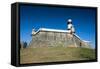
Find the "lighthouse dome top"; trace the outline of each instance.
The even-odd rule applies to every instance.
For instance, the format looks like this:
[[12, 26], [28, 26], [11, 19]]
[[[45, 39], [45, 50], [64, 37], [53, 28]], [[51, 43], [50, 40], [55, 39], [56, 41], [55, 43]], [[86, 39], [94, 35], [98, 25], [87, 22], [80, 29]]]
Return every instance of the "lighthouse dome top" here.
[[68, 19], [68, 22], [72, 22], [72, 19]]

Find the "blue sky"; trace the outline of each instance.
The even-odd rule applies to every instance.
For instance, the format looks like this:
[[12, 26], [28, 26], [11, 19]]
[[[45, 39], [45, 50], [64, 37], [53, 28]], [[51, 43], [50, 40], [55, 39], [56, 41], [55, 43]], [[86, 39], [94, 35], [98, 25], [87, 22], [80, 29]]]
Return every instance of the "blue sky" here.
[[76, 34], [80, 36], [82, 40], [83, 39], [89, 41], [91, 41], [92, 47], [95, 48], [95, 18], [96, 10], [92, 8], [93, 9], [87, 8], [82, 8], [84, 9], [76, 8], [65, 8], [59, 7], [61, 8], [55, 7], [39, 6], [29, 6], [21, 5], [20, 8], [20, 41], [25, 41], [29, 43], [31, 40], [32, 39], [31, 34], [33, 28], [35, 28], [37, 30], [42, 27], [44, 28], [48, 28], [59, 29], [66, 30], [67, 28], [67, 21], [69, 18], [72, 19], [74, 27], [75, 27], [76, 33]]

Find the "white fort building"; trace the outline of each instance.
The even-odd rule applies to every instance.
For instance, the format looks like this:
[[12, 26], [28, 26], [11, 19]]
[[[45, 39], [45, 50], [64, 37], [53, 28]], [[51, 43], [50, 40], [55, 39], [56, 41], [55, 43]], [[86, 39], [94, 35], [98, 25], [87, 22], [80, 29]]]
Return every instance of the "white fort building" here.
[[67, 24], [67, 29], [65, 30], [52, 29], [46, 28], [41, 28], [37, 31], [36, 32], [34, 28], [32, 31], [32, 35], [31, 33], [32, 39], [30, 43], [29, 42], [29, 47], [32, 47], [30, 48], [35, 47], [50, 47], [57, 46], [72, 47], [81, 47], [90, 48], [90, 46], [89, 41], [82, 40], [76, 33], [75, 35], [75, 29], [72, 23], [72, 20], [70, 19], [68, 19]]

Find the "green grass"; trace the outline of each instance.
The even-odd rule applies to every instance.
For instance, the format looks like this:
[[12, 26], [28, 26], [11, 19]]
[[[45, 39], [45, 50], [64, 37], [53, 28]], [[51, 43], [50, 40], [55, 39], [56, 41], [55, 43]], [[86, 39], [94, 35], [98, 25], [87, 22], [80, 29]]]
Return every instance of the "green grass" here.
[[63, 47], [60, 46], [56, 47], [43, 47], [33, 48], [29, 48], [21, 49], [20, 52], [20, 62], [21, 64], [30, 63], [34, 63], [49, 62], [54, 62], [57, 61], [55, 62], [60, 61], [69, 61], [84, 60], [88, 60], [95, 59], [95, 51], [93, 49], [83, 48], [68, 47]]

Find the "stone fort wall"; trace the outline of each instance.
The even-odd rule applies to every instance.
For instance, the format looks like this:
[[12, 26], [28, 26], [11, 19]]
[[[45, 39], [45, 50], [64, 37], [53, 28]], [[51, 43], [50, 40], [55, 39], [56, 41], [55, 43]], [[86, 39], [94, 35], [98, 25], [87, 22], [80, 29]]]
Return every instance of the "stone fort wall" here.
[[90, 45], [88, 44], [83, 42], [78, 38], [77, 38], [74, 34], [71, 38], [68, 33], [64, 32], [58, 32], [44, 31], [39, 31], [37, 34], [33, 35], [32, 34], [32, 39], [29, 45], [29, 47], [32, 47], [30, 48], [35, 47], [49, 47], [58, 46], [71, 47], [87, 47]]

